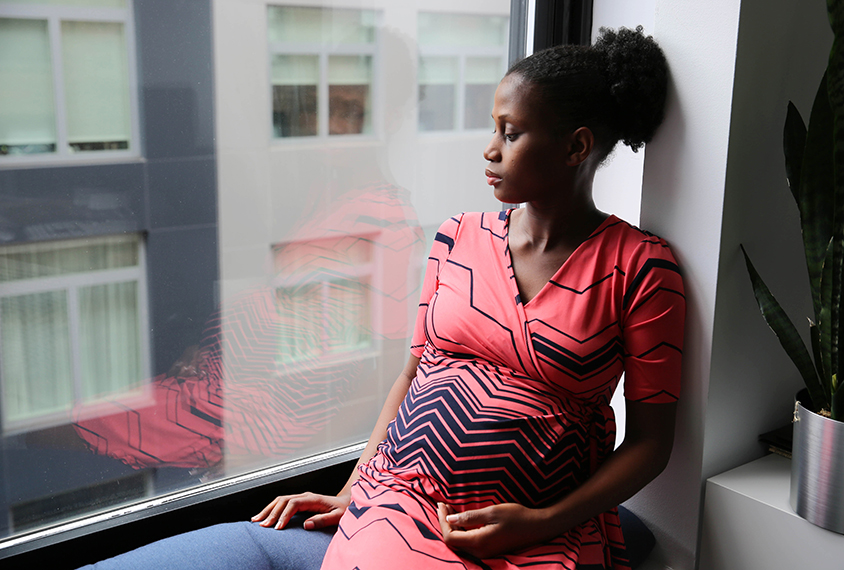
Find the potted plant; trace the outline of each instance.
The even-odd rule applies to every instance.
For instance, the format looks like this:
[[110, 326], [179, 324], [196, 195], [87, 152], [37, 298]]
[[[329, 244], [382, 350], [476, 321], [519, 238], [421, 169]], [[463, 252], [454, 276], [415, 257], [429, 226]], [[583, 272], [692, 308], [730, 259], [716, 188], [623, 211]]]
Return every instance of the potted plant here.
[[791, 505], [799, 515], [817, 525], [844, 534], [844, 377], [844, 227], [844, 0], [827, 0], [828, 13], [834, 39], [827, 68], [814, 101], [807, 129], [795, 106], [789, 102], [784, 131], [784, 151], [788, 184], [799, 210], [814, 316], [809, 319], [810, 353], [795, 327], [754, 268], [746, 252], [742, 248], [755, 295], [763, 316], [798, 369], [806, 385], [795, 405], [791, 490]]

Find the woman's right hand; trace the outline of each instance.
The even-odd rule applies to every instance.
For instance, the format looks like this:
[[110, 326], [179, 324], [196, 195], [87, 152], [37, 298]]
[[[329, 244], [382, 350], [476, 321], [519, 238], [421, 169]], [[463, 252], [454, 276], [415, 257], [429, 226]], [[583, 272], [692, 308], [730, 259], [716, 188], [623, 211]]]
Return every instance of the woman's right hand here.
[[350, 494], [343, 494], [336, 496], [327, 496], [307, 492], [302, 494], [282, 496], [276, 498], [258, 514], [252, 517], [251, 522], [257, 522], [264, 527], [269, 527], [273, 526], [277, 529], [282, 529], [286, 526], [293, 515], [299, 512], [317, 513], [304, 521], [303, 526], [306, 530], [310, 530], [337, 525], [341, 517], [351, 502]]

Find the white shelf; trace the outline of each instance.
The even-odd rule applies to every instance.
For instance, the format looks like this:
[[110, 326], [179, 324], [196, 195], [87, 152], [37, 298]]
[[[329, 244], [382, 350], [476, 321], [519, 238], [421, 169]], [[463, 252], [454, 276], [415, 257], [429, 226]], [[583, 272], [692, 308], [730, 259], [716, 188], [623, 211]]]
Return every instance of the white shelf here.
[[844, 564], [844, 536], [812, 525], [794, 513], [789, 504], [790, 476], [791, 461], [778, 455], [769, 455], [708, 479], [706, 484], [699, 570], [766, 570], [816, 568], [842, 568]]

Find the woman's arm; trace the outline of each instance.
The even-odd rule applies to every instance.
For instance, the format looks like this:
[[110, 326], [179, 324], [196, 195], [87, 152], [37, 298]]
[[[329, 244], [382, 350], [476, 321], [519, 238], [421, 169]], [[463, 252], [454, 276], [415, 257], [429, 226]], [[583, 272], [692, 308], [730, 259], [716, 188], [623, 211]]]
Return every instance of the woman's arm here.
[[419, 357], [411, 355], [405, 367], [391, 388], [369, 440], [343, 489], [335, 497], [310, 493], [282, 496], [276, 498], [258, 514], [251, 518], [252, 522], [259, 522], [261, 526], [268, 527], [273, 526], [277, 529], [283, 529], [296, 512], [309, 512], [318, 513], [304, 521], [303, 527], [309, 530], [336, 525], [351, 501], [350, 495], [352, 486], [359, 476], [357, 468], [375, 455], [378, 446], [386, 437], [388, 424], [396, 417], [398, 409], [405, 396], [416, 373], [416, 369], [420, 361]]
[[632, 496], [660, 473], [667, 464], [673, 444], [677, 403], [654, 404], [626, 401], [626, 431], [624, 441], [606, 460], [588, 480], [554, 505], [535, 510], [512, 502], [461, 513], [453, 513], [448, 505], [439, 505], [439, 516], [445, 542], [452, 548], [464, 551], [480, 558], [486, 558], [552, 539], [587, 520], [607, 511]]

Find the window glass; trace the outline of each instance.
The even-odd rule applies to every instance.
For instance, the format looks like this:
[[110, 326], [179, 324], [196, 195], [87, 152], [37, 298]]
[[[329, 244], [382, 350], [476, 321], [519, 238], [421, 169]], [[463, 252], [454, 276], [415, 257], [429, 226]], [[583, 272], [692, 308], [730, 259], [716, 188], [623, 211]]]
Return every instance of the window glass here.
[[72, 160], [75, 153], [97, 151], [87, 155], [137, 156], [139, 149], [135, 142], [137, 94], [133, 93], [134, 74], [133, 14], [129, 0], [0, 0], [0, 165], [32, 164], [45, 160]]
[[284, 137], [315, 136], [317, 132], [317, 92], [319, 81], [319, 57], [311, 55], [274, 55], [272, 61], [273, 127], [275, 137]]
[[67, 296], [62, 290], [48, 292], [0, 297], [0, 317], [2, 321], [3, 356], [2, 365], [4, 384], [4, 418], [12, 424], [66, 410], [72, 405], [72, 377], [68, 323]]
[[376, 12], [372, 10], [333, 9], [313, 7], [269, 6], [267, 16], [268, 37], [272, 59], [273, 99], [272, 103], [273, 135], [277, 138], [336, 135], [372, 134], [373, 67], [376, 56]]
[[128, 149], [131, 126], [129, 98], [128, 67], [123, 25], [114, 23], [63, 21], [61, 27], [63, 72], [68, 135], [68, 143], [74, 151]]
[[131, 235], [68, 241], [15, 245], [0, 248], [0, 367], [3, 390], [2, 407], [3, 429], [9, 430], [54, 424], [57, 413], [69, 411], [74, 405], [136, 389], [144, 371], [141, 321], [143, 300], [140, 291], [140, 239]]
[[329, 106], [329, 135], [371, 133], [371, 102], [372, 56], [347, 56], [335, 55], [328, 58]]
[[422, 57], [419, 62], [419, 129], [424, 131], [437, 130], [450, 130], [455, 128], [457, 94], [459, 79], [459, 59], [455, 57], [431, 56]]
[[0, 0], [0, 221], [0, 529], [0, 567], [8, 544], [91, 521], [87, 517], [113, 509], [148, 516], [179, 493], [194, 495], [280, 477], [284, 470], [349, 456], [368, 437], [388, 392], [407, 360], [427, 254], [442, 221], [463, 211], [500, 210], [484, 176], [491, 98], [506, 61], [509, 0], [454, 1], [458, 15], [434, 15], [424, 0], [344, 2], [209, 0], [178, 2]]
[[121, 8], [127, 7], [127, 0], [0, 0], [0, 4], [13, 4], [36, 5], [59, 6], [90, 7]]
[[374, 12], [370, 10], [354, 10], [333, 8], [286, 6], [268, 6], [268, 34], [270, 42], [313, 43], [332, 45], [343, 44], [369, 44], [375, 41], [375, 21]]
[[493, 15], [437, 13], [421, 12], [418, 16], [419, 68], [418, 89], [419, 108], [418, 127], [420, 131], [455, 131], [487, 129], [493, 126], [489, 112], [498, 82], [505, 71], [508, 24], [508, 17]]
[[496, 57], [466, 57], [466, 91], [465, 114], [465, 129], [478, 129], [491, 128], [493, 124], [491, 114], [488, 110], [489, 104], [494, 98], [495, 91], [501, 76], [501, 71], [503, 64], [502, 58]]
[[53, 96], [53, 79], [47, 21], [0, 18], [0, 155], [54, 152], [56, 148], [55, 111]]
[[423, 12], [418, 15], [419, 29], [418, 42], [420, 46], [454, 47], [458, 46], [471, 47], [498, 47], [507, 44], [508, 20], [507, 16], [496, 16], [472, 14], [462, 14], [428, 13]]

